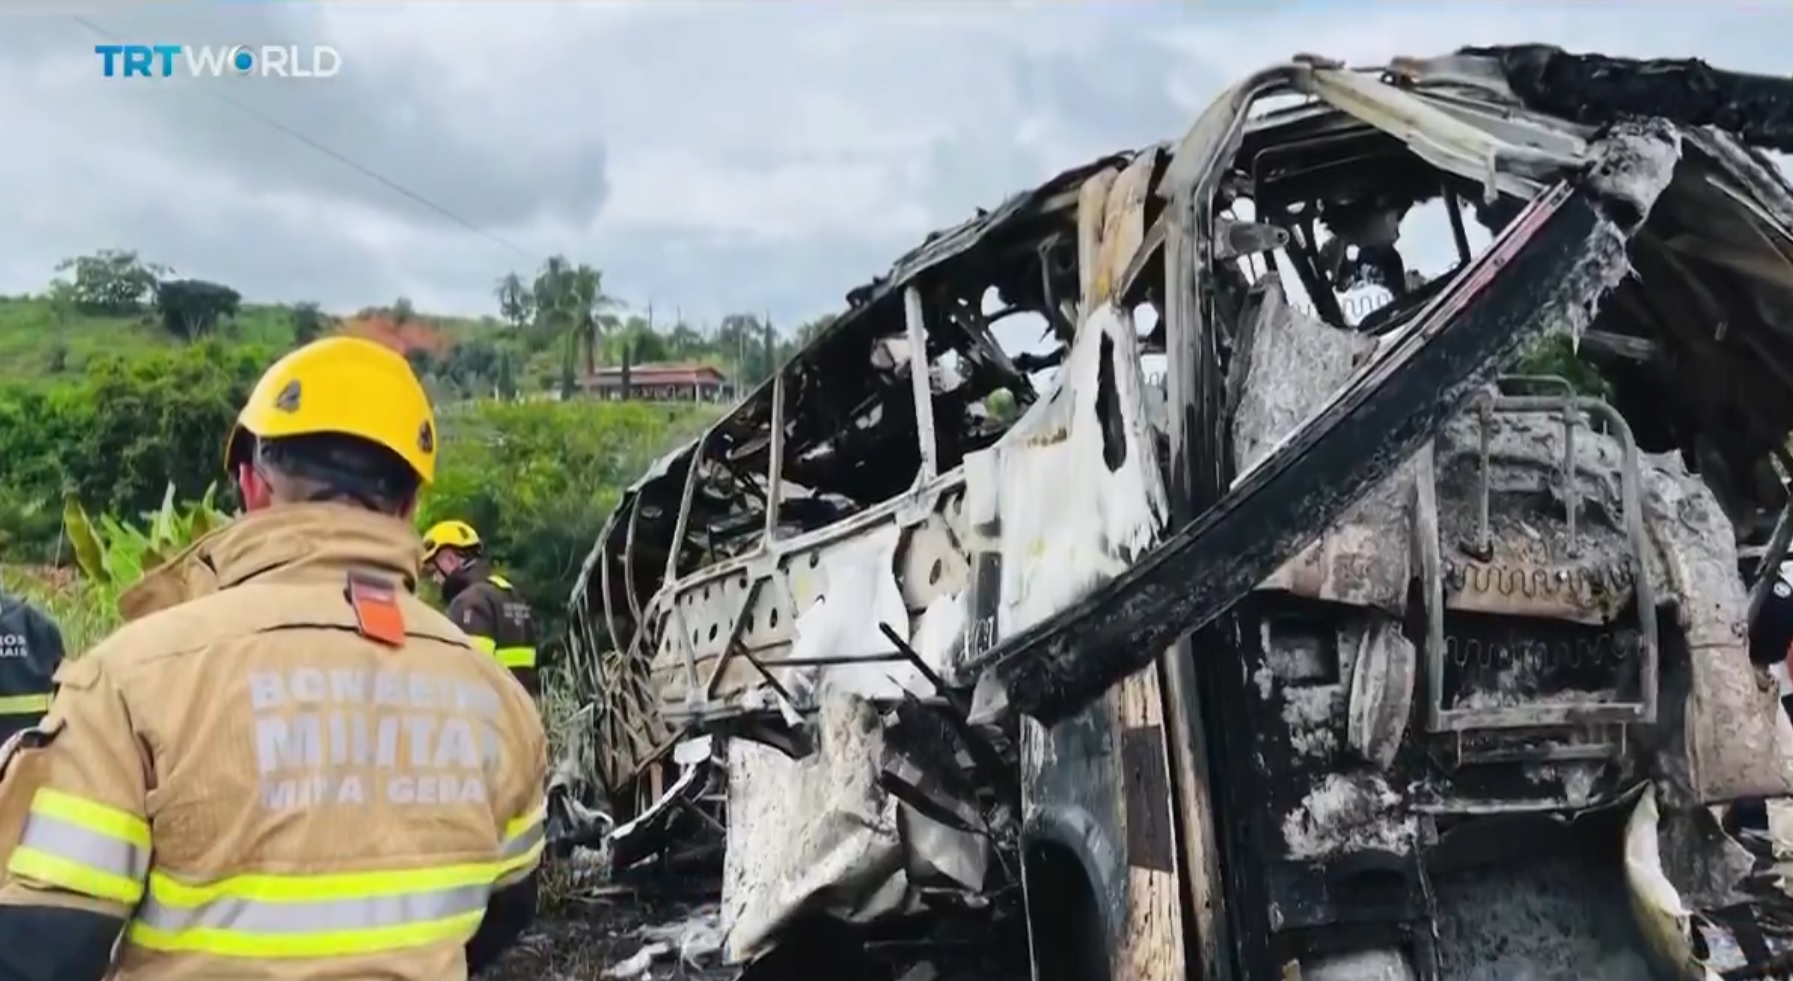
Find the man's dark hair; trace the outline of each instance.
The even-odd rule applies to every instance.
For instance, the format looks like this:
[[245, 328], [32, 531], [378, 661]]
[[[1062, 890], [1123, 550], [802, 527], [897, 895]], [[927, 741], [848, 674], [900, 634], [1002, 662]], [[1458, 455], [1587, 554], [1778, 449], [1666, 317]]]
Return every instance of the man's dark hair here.
[[420, 483], [413, 469], [395, 453], [376, 444], [356, 438], [329, 434], [318, 434], [257, 441], [255, 453], [256, 465], [266, 472], [285, 479], [286, 487], [281, 489], [302, 501], [335, 501], [358, 504], [368, 509], [397, 515], [418, 491]]

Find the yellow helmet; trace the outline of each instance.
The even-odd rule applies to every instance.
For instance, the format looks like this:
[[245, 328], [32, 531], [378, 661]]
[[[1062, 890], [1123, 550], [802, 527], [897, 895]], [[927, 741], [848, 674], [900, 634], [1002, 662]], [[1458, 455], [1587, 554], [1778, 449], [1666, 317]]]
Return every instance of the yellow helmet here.
[[377, 342], [352, 337], [336, 336], [311, 342], [282, 357], [263, 374], [244, 405], [225, 445], [225, 468], [233, 466], [247, 449], [244, 433], [263, 439], [335, 433], [365, 440], [389, 449], [409, 465], [423, 485], [433, 481], [438, 445], [436, 426], [428, 395], [404, 357]]
[[479, 535], [470, 524], [457, 520], [445, 520], [432, 525], [425, 534], [423, 540], [424, 552], [423, 561], [428, 562], [443, 548], [448, 547], [471, 550], [479, 548], [481, 543]]

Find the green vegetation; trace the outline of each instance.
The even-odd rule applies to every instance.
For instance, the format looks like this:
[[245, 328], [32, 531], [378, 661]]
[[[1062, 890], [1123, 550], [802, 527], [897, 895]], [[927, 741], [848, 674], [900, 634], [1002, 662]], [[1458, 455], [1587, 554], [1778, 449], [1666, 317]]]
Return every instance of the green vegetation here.
[[71, 492], [89, 509], [132, 516], [158, 508], [171, 481], [179, 498], [199, 498], [220, 474], [222, 439], [248, 389], [275, 351], [261, 346], [227, 346], [215, 338], [177, 350], [149, 352], [136, 357], [98, 358], [79, 379], [50, 386], [0, 386], [0, 458], [8, 462], [0, 481], [0, 543], [9, 562], [55, 562], [69, 557], [46, 553], [61, 527], [59, 503]]
[[1610, 397], [1612, 386], [1593, 363], [1577, 351], [1571, 338], [1565, 334], [1551, 334], [1541, 339], [1521, 356], [1519, 364], [1513, 369], [1514, 373], [1535, 376], [1553, 376], [1563, 378], [1578, 394], [1600, 398]]
[[110, 357], [130, 361], [205, 341], [273, 353], [335, 331], [378, 340], [406, 354], [439, 401], [568, 392], [601, 365], [678, 361], [710, 364], [743, 386], [758, 384], [825, 321], [816, 321], [781, 337], [762, 316], [730, 314], [712, 328], [629, 309], [604, 291], [601, 271], [553, 256], [529, 279], [513, 273], [496, 283], [493, 293], [499, 315], [475, 318], [423, 316], [405, 296], [349, 315], [330, 315], [313, 302], [266, 304], [246, 302], [228, 285], [176, 276], [173, 270], [126, 250], [103, 250], [58, 264], [58, 277], [42, 295], [0, 298], [0, 387], [47, 389], [82, 380], [91, 368]]
[[204, 497], [196, 502], [177, 502], [172, 481], [167, 487], [161, 508], [144, 515], [142, 525], [104, 515], [94, 522], [72, 493], [64, 499], [63, 529], [80, 570], [90, 583], [116, 588], [124, 588], [230, 519], [214, 506], [216, 484], [208, 488]]
[[479, 403], [472, 411], [445, 419], [442, 463], [438, 481], [420, 505], [419, 527], [451, 516], [471, 522], [480, 532], [496, 560], [543, 616], [557, 617], [599, 530], [626, 486], [641, 475], [659, 454], [697, 433], [718, 415], [714, 406], [638, 402], [601, 404], [579, 402]]
[[[247, 391], [274, 351], [226, 346], [213, 340], [136, 358], [99, 360], [83, 379], [50, 389], [0, 387], [0, 457], [10, 463], [0, 480], [0, 563], [39, 566], [79, 565], [98, 585], [125, 586], [138, 574], [129, 548], [164, 556], [210, 520], [214, 485], [221, 477], [223, 440]], [[624, 486], [670, 445], [697, 432], [720, 411], [714, 405], [579, 402], [469, 402], [443, 412], [444, 443], [437, 482], [420, 502], [420, 522], [453, 515], [473, 522], [487, 539], [495, 558], [549, 621], [556, 620], [584, 556]], [[88, 529], [97, 529], [98, 542], [88, 543]], [[148, 515], [147, 523], [122, 516]]]
[[582, 373], [619, 349], [642, 352], [637, 361], [675, 357], [711, 362], [727, 371], [744, 362], [728, 353], [768, 348], [745, 343], [766, 333], [754, 318], [732, 318], [727, 330], [707, 335], [682, 324], [662, 335], [603, 294], [598, 271], [554, 258], [528, 287], [528, 297], [499, 303], [506, 320], [433, 317], [419, 314], [406, 298], [343, 318], [312, 304], [249, 304], [227, 285], [185, 277], [127, 251], [104, 251], [66, 261], [44, 295], [0, 299], [0, 510], [0, 583], [38, 599], [62, 620], [72, 649], [85, 649], [116, 622], [116, 595], [154, 564], [224, 520], [235, 491], [220, 481], [222, 442], [249, 387], [270, 362], [299, 343], [337, 332], [367, 337], [405, 353], [438, 401], [444, 439], [437, 483], [420, 503], [419, 523], [456, 515], [479, 526], [497, 565], [509, 573], [553, 628], [587, 551], [624, 487], [676, 441], [692, 436], [721, 412], [716, 405], [542, 401], [558, 385], [573, 354]]
[[0, 566], [0, 589], [29, 596], [58, 620], [71, 656], [86, 651], [117, 625], [117, 597], [147, 571], [230, 519], [215, 507], [213, 488], [197, 501], [177, 501], [173, 483], [168, 484], [161, 507], [133, 521], [103, 514], [93, 519], [72, 494], [62, 503], [60, 539], [76, 565], [71, 570], [54, 566], [16, 567]]
[[[0, 297], [0, 384], [11, 386], [52, 387], [58, 382], [79, 380], [90, 366], [110, 355], [129, 360], [178, 348], [182, 340], [168, 334], [150, 312], [132, 316], [86, 313], [61, 306], [47, 297]], [[226, 340], [251, 346], [277, 347], [285, 343], [291, 332], [285, 308], [244, 304], [222, 332]]]

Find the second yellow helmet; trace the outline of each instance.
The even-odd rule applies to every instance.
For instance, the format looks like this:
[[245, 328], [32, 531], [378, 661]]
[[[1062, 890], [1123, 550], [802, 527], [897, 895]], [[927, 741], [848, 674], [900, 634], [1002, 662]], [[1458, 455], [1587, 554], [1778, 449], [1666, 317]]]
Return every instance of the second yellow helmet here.
[[424, 553], [423, 560], [428, 563], [442, 548], [449, 547], [468, 550], [477, 549], [481, 543], [478, 533], [469, 523], [457, 520], [445, 520], [432, 525], [425, 534], [423, 539]]

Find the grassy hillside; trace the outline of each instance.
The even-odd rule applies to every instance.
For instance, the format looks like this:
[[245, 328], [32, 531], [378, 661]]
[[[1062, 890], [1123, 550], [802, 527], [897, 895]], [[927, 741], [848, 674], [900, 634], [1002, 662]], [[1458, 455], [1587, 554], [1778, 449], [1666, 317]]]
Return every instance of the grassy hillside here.
[[495, 295], [497, 318], [420, 315], [403, 296], [348, 316], [329, 316], [312, 303], [250, 303], [227, 284], [184, 278], [131, 250], [103, 249], [63, 261], [42, 293], [0, 299], [0, 564], [40, 570], [69, 562], [62, 502], [71, 496], [90, 512], [125, 520], [158, 508], [166, 497], [198, 501], [219, 476], [218, 449], [249, 389], [273, 359], [314, 337], [338, 333], [373, 339], [405, 355], [442, 413], [444, 444], [438, 483], [423, 500], [423, 518], [454, 516], [476, 521], [501, 562], [517, 572], [533, 602], [558, 607], [592, 538], [625, 487], [656, 455], [717, 417], [719, 406], [540, 401], [536, 395], [568, 387], [595, 364], [681, 360], [728, 364], [732, 377], [752, 385], [791, 349], [763, 322], [747, 315], [729, 316], [711, 332], [680, 323], [656, 327], [603, 293], [601, 272], [554, 256], [531, 280], [509, 275]]
[[[128, 317], [85, 314], [40, 296], [0, 298], [0, 384], [42, 385], [79, 378], [97, 355], [119, 355], [129, 358], [180, 347], [184, 342], [165, 331], [151, 312]], [[280, 349], [290, 345], [294, 335], [292, 308], [284, 305], [244, 304], [238, 315], [222, 324], [218, 335], [223, 342]], [[425, 349], [499, 336], [501, 328], [495, 321], [419, 315], [405, 339]], [[394, 329], [386, 316], [344, 318], [340, 328], [352, 332], [398, 336], [404, 328]]]

